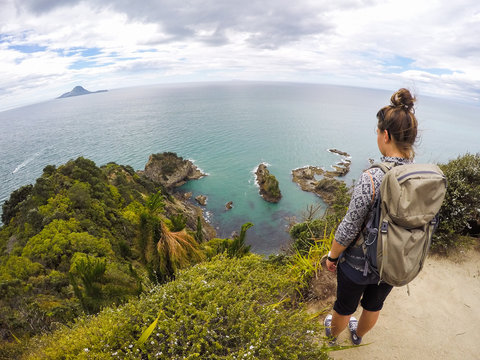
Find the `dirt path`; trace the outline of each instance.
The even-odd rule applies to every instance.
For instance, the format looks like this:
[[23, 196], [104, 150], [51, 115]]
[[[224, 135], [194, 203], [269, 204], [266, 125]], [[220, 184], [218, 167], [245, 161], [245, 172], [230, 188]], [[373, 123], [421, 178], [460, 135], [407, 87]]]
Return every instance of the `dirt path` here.
[[[433, 256], [429, 257], [422, 272], [410, 285], [410, 297], [407, 293], [407, 287], [394, 288], [387, 299], [376, 327], [364, 337], [363, 342], [369, 345], [329, 353], [335, 360], [346, 359], [364, 360], [379, 359], [412, 359], [416, 360], [433, 359], [480, 359], [480, 252], [472, 250], [467, 253], [460, 253], [447, 259]], [[339, 342], [347, 345], [351, 345], [348, 329], [339, 336]], [[354, 315], [359, 319], [359, 311]]]

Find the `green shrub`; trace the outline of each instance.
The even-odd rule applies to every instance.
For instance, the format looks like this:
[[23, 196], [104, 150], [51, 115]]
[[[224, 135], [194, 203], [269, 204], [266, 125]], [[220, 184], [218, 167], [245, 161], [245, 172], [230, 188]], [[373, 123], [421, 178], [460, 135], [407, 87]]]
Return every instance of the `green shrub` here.
[[470, 230], [472, 226], [480, 221], [480, 154], [467, 154], [450, 161], [446, 164], [439, 164], [447, 179], [447, 190], [444, 202], [440, 211], [440, 224], [433, 238], [433, 247], [446, 249], [455, 245], [462, 235], [472, 234]]
[[264, 185], [267, 192], [273, 196], [276, 197], [280, 196], [281, 194], [279, 187], [279, 183], [275, 176], [271, 174], [268, 174], [265, 179], [265, 183]]
[[13, 217], [14, 217], [16, 213], [19, 209], [19, 204], [26, 200], [28, 196], [32, 193], [33, 185], [26, 185], [16, 190], [10, 195], [10, 199], [5, 201], [2, 207], [2, 215], [1, 219], [4, 224], [8, 224]]
[[[238, 258], [219, 257], [210, 262], [203, 263], [181, 272], [175, 281], [151, 289], [149, 293], [117, 309], [109, 308], [104, 310], [96, 317], [81, 317], [72, 328], [65, 327], [50, 335], [35, 340], [27, 359], [138, 359], [142, 357], [148, 359], [328, 359], [318, 338], [321, 333], [321, 325], [299, 305], [289, 301], [296, 285], [296, 279], [290, 277], [288, 267], [275, 265], [254, 255]], [[138, 341], [141, 335], [154, 321], [159, 316], [155, 329], [142, 345]]]

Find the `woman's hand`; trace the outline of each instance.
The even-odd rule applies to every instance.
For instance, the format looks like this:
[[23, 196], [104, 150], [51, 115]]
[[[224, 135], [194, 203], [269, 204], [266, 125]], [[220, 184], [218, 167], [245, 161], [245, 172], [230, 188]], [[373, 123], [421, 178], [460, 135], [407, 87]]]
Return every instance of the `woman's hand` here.
[[337, 267], [337, 262], [335, 261], [336, 262], [329, 261], [327, 258], [326, 263], [326, 267], [328, 271], [335, 272]]

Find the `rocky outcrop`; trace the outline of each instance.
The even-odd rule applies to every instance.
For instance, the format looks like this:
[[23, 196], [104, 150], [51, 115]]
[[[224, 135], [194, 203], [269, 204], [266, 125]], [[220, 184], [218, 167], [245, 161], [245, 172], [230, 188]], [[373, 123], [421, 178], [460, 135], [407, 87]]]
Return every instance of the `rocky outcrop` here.
[[321, 176], [326, 172], [323, 168], [311, 166], [307, 166], [305, 167], [292, 170], [293, 182], [296, 182], [300, 186], [303, 191], [308, 191], [313, 192], [315, 188], [318, 181], [314, 176]]
[[228, 210], [232, 209], [233, 205], [233, 201], [229, 201], [227, 204], [226, 202], [225, 209]]
[[149, 158], [144, 171], [139, 171], [139, 173], [145, 176], [152, 181], [160, 184], [169, 189], [183, 185], [187, 181], [200, 178], [206, 176], [189, 160], [185, 160], [181, 157], [177, 156], [177, 154], [169, 152], [157, 154], [152, 154]]
[[[327, 176], [327, 172], [321, 168], [310, 166], [293, 170], [292, 171], [292, 181], [298, 184], [303, 191], [307, 191], [315, 193], [327, 204], [332, 204], [335, 199], [335, 194], [337, 189], [343, 182], [330, 176]], [[324, 178], [318, 179], [314, 176], [323, 176]]]
[[350, 156], [349, 154], [343, 151], [341, 151], [337, 149], [328, 149], [329, 152], [342, 156], [342, 160], [335, 165], [331, 166], [334, 170], [327, 171], [324, 176], [333, 177], [340, 177], [344, 176], [349, 172], [351, 163]]
[[213, 226], [208, 223], [205, 219], [203, 211], [201, 207], [195, 205], [188, 201], [184, 200], [183, 195], [179, 193], [175, 193], [173, 196], [174, 202], [168, 201], [165, 202], [165, 213], [168, 219], [169, 218], [180, 213], [185, 216], [186, 222], [187, 227], [193, 231], [197, 229], [197, 225], [198, 217], [200, 217], [202, 225], [202, 231], [204, 240], [207, 241], [211, 239], [216, 237], [216, 231]]
[[204, 195], [199, 195], [195, 197], [195, 199], [200, 205], [205, 206], [206, 206], [207, 201], [207, 197]]
[[330, 149], [327, 151], [343, 156], [342, 161], [332, 166], [334, 170], [327, 171], [320, 167], [308, 166], [292, 170], [292, 181], [298, 184], [302, 190], [312, 192], [318, 195], [328, 205], [332, 204], [335, 200], [335, 194], [338, 188], [343, 182], [334, 178], [344, 176], [349, 172], [351, 162], [349, 154], [345, 152], [335, 149]]
[[350, 169], [351, 161], [347, 159], [343, 159], [342, 162], [339, 162], [331, 167], [335, 170], [332, 170], [325, 172], [325, 176], [330, 177], [340, 177], [344, 176], [348, 173]]
[[349, 157], [351, 156], [347, 153], [343, 151], [333, 148], [332, 149], [328, 149], [329, 152], [334, 153], [345, 157]]
[[278, 182], [274, 175], [270, 174], [270, 173], [265, 164], [260, 164], [255, 172], [256, 176], [256, 181], [260, 188], [259, 192], [263, 199], [269, 202], [275, 203], [279, 202], [282, 196], [280, 191]]

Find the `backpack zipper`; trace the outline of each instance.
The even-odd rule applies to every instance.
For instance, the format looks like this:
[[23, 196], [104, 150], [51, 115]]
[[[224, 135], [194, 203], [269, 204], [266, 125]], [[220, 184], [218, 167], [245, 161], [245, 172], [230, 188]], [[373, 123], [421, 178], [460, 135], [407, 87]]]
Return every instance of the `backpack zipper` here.
[[441, 176], [443, 178], [445, 177], [443, 176], [442, 176], [437, 172], [433, 171], [429, 171], [425, 170], [426, 171], [417, 171], [408, 173], [401, 176], [396, 179], [399, 181], [400, 181], [404, 179], [405, 177], [413, 175], [422, 174], [435, 174]]

